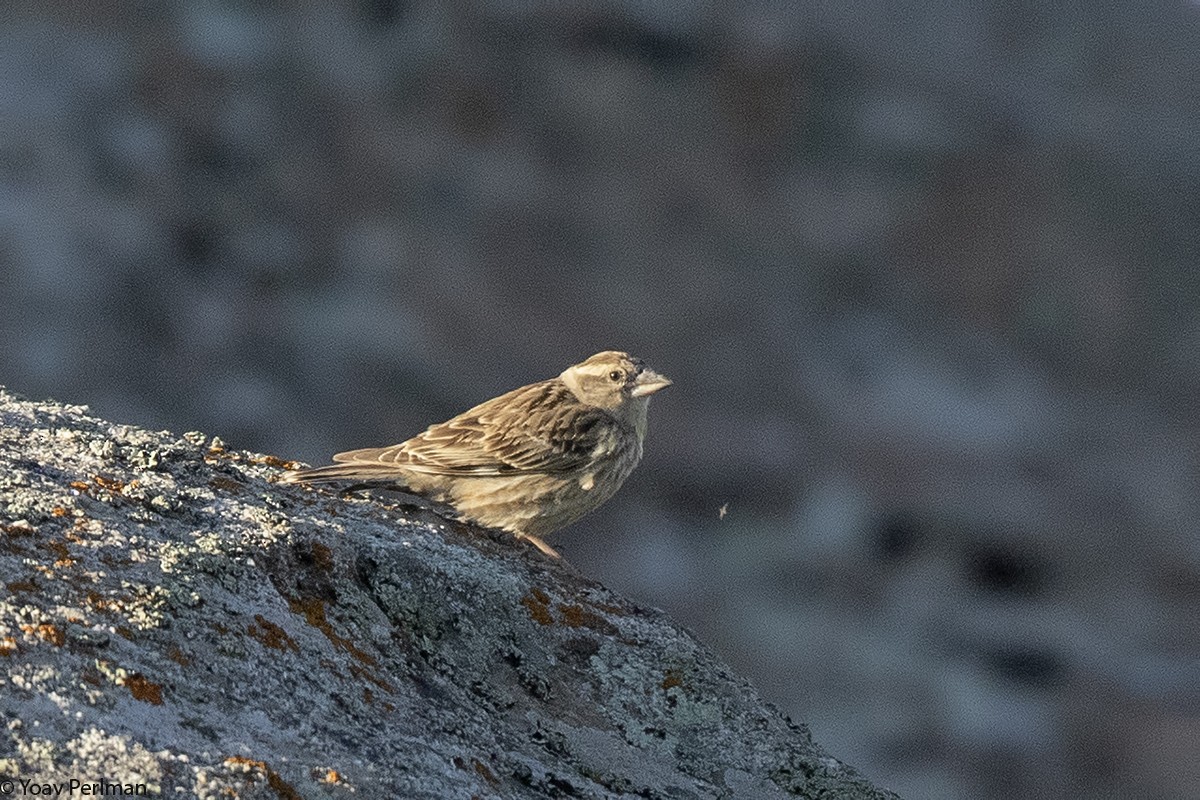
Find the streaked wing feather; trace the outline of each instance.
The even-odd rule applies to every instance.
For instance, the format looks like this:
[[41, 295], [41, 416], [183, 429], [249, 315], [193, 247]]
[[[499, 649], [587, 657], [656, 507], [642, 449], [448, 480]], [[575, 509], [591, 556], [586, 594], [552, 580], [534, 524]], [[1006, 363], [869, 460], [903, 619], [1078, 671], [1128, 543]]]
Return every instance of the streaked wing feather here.
[[435, 475], [454, 475], [496, 476], [520, 473], [547, 473], [568, 472], [583, 467], [617, 422], [602, 410], [582, 404], [560, 380], [552, 379], [520, 388], [475, 407], [400, 444], [384, 448], [350, 451], [333, 456], [335, 462], [386, 464]]

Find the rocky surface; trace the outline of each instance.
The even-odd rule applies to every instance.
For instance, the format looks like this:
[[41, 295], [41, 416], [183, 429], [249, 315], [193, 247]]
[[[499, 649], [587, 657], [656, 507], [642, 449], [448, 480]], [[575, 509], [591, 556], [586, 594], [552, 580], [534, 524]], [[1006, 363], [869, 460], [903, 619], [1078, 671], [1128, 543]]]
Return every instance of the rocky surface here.
[[891, 797], [830, 756], [680, 627], [521, 544], [389, 501], [276, 485], [280, 459], [230, 449], [204, 434], [155, 433], [98, 419], [84, 407], [30, 402], [0, 390], [0, 658], [6, 683], [0, 694], [0, 779], [144, 784], [150, 794], [207, 797], [637, 797], [650, 798]]

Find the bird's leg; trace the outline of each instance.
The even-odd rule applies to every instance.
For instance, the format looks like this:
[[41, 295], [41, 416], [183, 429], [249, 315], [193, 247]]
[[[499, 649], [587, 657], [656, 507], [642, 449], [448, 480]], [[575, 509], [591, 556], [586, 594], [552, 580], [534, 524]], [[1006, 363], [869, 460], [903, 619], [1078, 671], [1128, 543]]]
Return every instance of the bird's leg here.
[[538, 548], [541, 552], [554, 559], [561, 559], [561, 555], [552, 547], [545, 542], [539, 537], [528, 534], [517, 534], [517, 539], [523, 539], [531, 543]]

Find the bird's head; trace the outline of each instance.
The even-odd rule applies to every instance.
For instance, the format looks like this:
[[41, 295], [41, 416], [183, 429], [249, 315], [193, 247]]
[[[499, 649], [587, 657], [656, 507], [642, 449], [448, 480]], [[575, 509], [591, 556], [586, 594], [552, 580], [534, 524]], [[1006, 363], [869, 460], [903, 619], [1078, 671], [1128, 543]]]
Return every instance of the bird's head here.
[[644, 410], [650, 396], [656, 392], [670, 385], [672, 381], [648, 367], [639, 359], [619, 351], [606, 351], [595, 354], [586, 360], [567, 369], [559, 376], [581, 402], [616, 412], [624, 408]]

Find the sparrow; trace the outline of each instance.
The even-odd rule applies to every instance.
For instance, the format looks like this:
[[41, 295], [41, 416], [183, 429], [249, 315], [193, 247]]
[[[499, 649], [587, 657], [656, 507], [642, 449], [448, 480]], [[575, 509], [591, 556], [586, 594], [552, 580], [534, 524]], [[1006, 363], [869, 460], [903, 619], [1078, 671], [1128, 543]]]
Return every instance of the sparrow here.
[[549, 556], [560, 557], [542, 538], [574, 522], [612, 497], [642, 458], [650, 396], [673, 383], [626, 352], [603, 351], [563, 371], [559, 376], [518, 388], [476, 406], [401, 443], [385, 447], [353, 450], [333, 455], [333, 465], [288, 472], [281, 480], [287, 483], [321, 483], [341, 481], [377, 484], [449, 506], [465, 519], [487, 527], [502, 529], [532, 543]]

